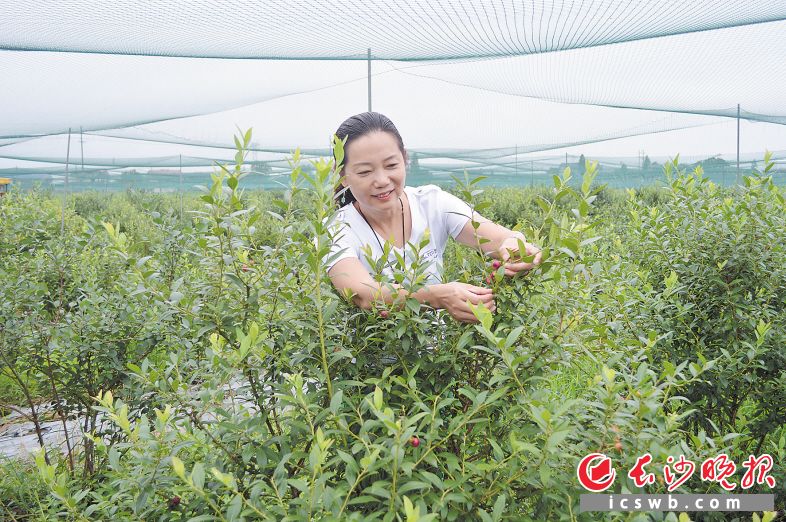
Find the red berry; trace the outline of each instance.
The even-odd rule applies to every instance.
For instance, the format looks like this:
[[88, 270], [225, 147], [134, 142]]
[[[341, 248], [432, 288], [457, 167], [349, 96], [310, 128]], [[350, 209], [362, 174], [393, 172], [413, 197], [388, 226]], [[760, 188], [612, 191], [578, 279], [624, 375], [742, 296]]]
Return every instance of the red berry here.
[[488, 275], [487, 275], [485, 280], [487, 284], [491, 285], [492, 283], [493, 285], [493, 278], [491, 274], [490, 274]]
[[243, 272], [247, 272], [251, 269], [245, 264], [243, 264], [241, 268]]
[[617, 451], [622, 452], [623, 447], [621, 442], [619, 438], [617, 438], [615, 442], [615, 448]]
[[492, 266], [495, 270], [499, 268], [501, 266], [501, 262], [498, 260], [494, 260], [492, 264]]
[[379, 313], [380, 316], [384, 319], [388, 318], [389, 314], [390, 313], [386, 310], [381, 310]]
[[170, 509], [174, 509], [179, 505], [181, 500], [179, 496], [174, 496], [170, 499], [169, 503], [169, 507]]
[[420, 440], [417, 436], [413, 436], [410, 441], [410, 443], [413, 447], [417, 448], [420, 444]]

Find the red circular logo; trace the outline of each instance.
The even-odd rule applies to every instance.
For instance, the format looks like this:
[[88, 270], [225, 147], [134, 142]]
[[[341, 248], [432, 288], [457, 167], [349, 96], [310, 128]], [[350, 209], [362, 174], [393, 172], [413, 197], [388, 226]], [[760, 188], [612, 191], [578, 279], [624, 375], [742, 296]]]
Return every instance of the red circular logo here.
[[593, 453], [584, 457], [580, 462], [577, 468], [577, 474], [580, 484], [589, 491], [594, 492], [602, 492], [609, 488], [613, 483], [616, 477], [616, 472], [612, 466], [612, 462], [610, 458], [603, 454], [599, 453]]

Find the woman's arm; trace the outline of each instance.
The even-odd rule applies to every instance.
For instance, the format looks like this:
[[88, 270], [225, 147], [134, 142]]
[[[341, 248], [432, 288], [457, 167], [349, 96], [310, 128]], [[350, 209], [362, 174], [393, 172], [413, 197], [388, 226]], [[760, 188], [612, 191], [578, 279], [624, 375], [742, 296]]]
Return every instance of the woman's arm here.
[[467, 302], [476, 305], [482, 303], [493, 312], [495, 308], [494, 297], [491, 289], [456, 282], [428, 285], [413, 293], [409, 293], [398, 285], [392, 285], [397, 292], [397, 299], [394, 299], [393, 292], [389, 286], [375, 282], [360, 261], [354, 257], [340, 260], [330, 270], [328, 274], [336, 289], [359, 307], [368, 310], [378, 303], [402, 305], [406, 298], [411, 297], [423, 304], [436, 308], [447, 310], [455, 319], [465, 322], [477, 322]]
[[[541, 261], [541, 253], [538, 247], [527, 242], [523, 234], [492, 222], [479, 214], [474, 212], [474, 219], [479, 225], [476, 231], [470, 219], [455, 239], [460, 243], [475, 248], [480, 247], [481, 251], [489, 255], [493, 258], [503, 260], [505, 268], [505, 275], [512, 276], [519, 272], [531, 269]], [[535, 256], [531, 263], [521, 262], [507, 262], [519, 249], [519, 240], [523, 241], [525, 249], [524, 256]], [[480, 239], [487, 239], [487, 242], [480, 242]]]

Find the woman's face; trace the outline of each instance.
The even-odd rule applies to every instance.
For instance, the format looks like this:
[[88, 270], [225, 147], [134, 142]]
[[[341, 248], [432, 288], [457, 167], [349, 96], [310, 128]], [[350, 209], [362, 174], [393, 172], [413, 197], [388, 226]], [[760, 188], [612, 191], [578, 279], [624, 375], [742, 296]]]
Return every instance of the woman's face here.
[[341, 179], [342, 185], [349, 188], [362, 207], [382, 210], [399, 207], [398, 198], [403, 191], [406, 176], [405, 161], [396, 138], [389, 133], [381, 131], [376, 131], [358, 138], [349, 144], [346, 151], [348, 161], [344, 167], [344, 174]]

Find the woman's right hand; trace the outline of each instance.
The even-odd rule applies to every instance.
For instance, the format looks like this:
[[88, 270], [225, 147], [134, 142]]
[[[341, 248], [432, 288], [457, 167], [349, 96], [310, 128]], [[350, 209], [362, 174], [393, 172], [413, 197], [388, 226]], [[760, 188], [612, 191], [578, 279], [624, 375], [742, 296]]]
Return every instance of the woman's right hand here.
[[445, 309], [453, 318], [460, 322], [477, 323], [478, 321], [468, 304], [468, 301], [474, 305], [482, 303], [493, 313], [496, 309], [493, 293], [491, 289], [458, 282], [444, 283], [446, 284], [434, 285], [432, 290], [437, 298], [435, 305], [439, 308]]

